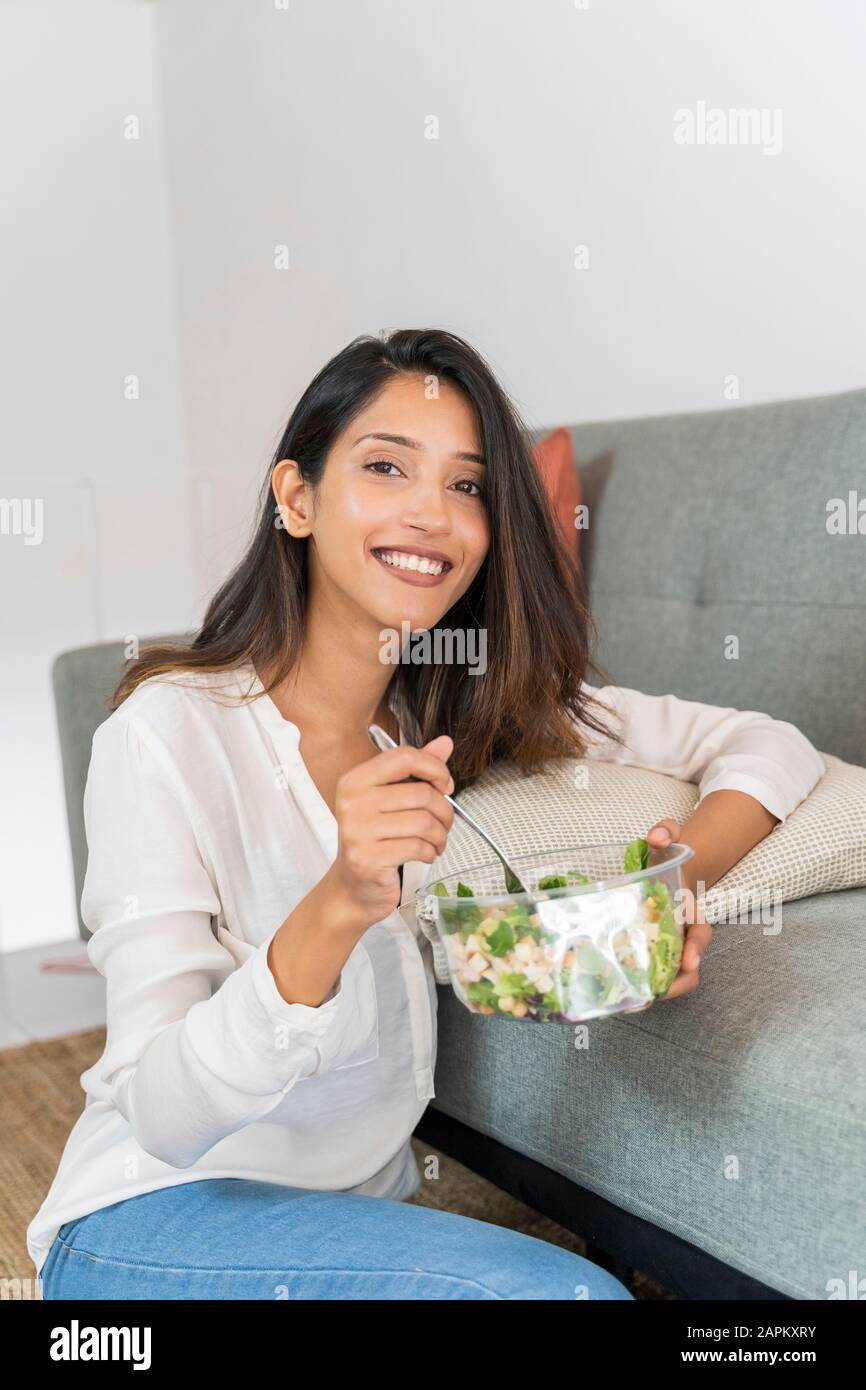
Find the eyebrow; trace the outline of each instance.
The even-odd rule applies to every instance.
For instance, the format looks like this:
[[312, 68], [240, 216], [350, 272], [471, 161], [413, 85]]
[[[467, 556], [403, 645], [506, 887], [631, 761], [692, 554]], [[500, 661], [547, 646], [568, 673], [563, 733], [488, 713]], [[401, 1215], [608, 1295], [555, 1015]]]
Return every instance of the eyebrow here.
[[[355, 440], [352, 447], [368, 439], [375, 439], [393, 443], [417, 450], [425, 447], [418, 441], [401, 435], [386, 433], [371, 433], [362, 436]], [[453, 455], [458, 459], [469, 462], [474, 462], [486, 467], [486, 460], [480, 455], [470, 452], [458, 451]]]

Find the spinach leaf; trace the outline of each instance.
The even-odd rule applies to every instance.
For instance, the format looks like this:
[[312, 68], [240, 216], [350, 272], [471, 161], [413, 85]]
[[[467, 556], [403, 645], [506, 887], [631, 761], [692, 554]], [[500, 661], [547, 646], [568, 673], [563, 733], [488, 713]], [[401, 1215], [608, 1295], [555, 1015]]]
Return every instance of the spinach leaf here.
[[624, 872], [629, 873], [648, 868], [649, 848], [647, 840], [639, 838], [632, 841], [626, 848], [624, 860]]
[[515, 941], [513, 926], [507, 920], [500, 920], [497, 925], [487, 936], [485, 949], [488, 954], [498, 957], [503, 957], [514, 949]]

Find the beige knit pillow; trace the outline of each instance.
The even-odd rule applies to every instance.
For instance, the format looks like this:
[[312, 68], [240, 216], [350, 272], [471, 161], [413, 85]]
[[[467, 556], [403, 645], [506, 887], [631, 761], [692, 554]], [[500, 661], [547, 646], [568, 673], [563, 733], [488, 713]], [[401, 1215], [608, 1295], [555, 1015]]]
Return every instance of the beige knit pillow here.
[[[514, 763], [499, 763], [459, 795], [459, 802], [491, 832], [505, 854], [536, 853], [545, 857], [573, 845], [625, 841], [644, 835], [655, 822], [667, 816], [683, 823], [692, 813], [698, 798], [698, 785], [643, 769], [595, 760], [563, 759], [550, 763], [547, 770], [524, 778]], [[866, 769], [822, 753], [826, 772], [803, 802], [700, 898], [706, 919], [710, 923], [735, 921], [753, 911], [766, 922], [779, 903], [866, 884]], [[424, 881], [454, 873], [493, 857], [479, 837], [456, 817], [444, 852], [430, 867]], [[437, 978], [444, 983], [449, 979], [444, 948], [420, 917], [418, 922], [433, 943]]]

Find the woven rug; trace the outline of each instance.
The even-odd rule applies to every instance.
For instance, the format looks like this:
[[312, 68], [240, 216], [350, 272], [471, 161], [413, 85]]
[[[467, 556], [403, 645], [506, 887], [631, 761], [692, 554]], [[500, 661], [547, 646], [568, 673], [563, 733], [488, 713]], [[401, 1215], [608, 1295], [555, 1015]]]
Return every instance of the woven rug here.
[[[25, 1230], [49, 1188], [67, 1138], [84, 1104], [79, 1076], [99, 1058], [105, 1043], [104, 1027], [0, 1051], [0, 1278], [33, 1282], [35, 1271], [26, 1249]], [[433, 1153], [439, 1160], [438, 1180], [422, 1186], [410, 1202], [441, 1208], [529, 1234], [585, 1256], [585, 1242], [438, 1150], [413, 1138], [413, 1148], [422, 1174], [426, 1157]], [[675, 1296], [640, 1274], [634, 1276], [634, 1291], [637, 1298], [669, 1299]]]

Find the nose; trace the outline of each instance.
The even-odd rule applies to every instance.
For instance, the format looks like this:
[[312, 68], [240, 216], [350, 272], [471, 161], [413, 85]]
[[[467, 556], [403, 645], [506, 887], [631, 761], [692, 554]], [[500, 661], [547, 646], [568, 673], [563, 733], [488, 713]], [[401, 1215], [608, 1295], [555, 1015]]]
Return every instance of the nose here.
[[420, 477], [415, 480], [408, 493], [404, 495], [403, 523], [409, 526], [420, 526], [426, 531], [446, 531], [450, 529], [446, 491], [437, 479]]

